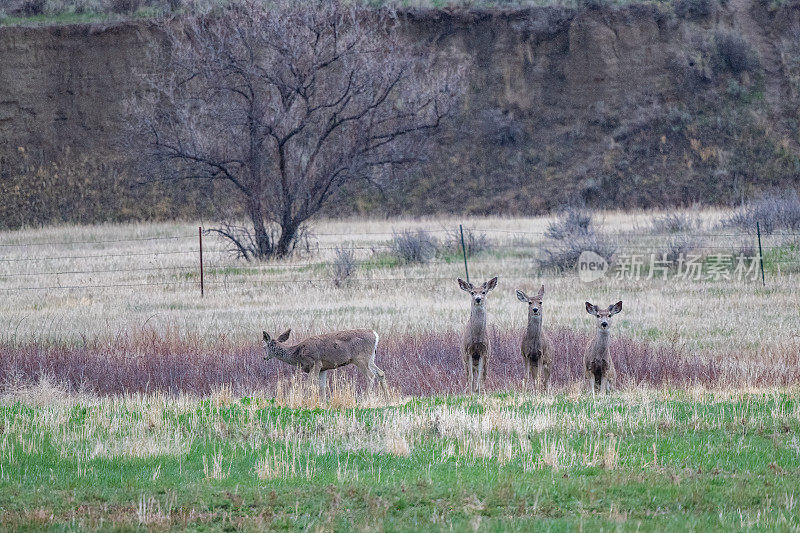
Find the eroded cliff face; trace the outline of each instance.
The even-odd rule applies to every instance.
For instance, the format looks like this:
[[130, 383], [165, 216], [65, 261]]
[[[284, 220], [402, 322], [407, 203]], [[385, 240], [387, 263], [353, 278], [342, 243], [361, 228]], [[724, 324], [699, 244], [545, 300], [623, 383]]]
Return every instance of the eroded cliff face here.
[[[402, 14], [406, 32], [438, 50], [444, 62], [455, 56], [472, 64], [470, 84], [461, 112], [441, 136], [427, 163], [407, 181], [391, 190], [388, 198], [361, 193], [352, 201], [353, 210], [424, 212], [447, 211], [531, 213], [577, 199], [595, 204], [628, 206], [699, 201], [724, 204], [762, 187], [796, 183], [798, 170], [798, 80], [800, 76], [800, 48], [791, 48], [800, 20], [798, 3], [772, 13], [758, 4], [741, 5], [742, 0], [731, 0], [699, 18], [687, 20], [649, 5], [584, 9], [542, 8], [505, 12], [456, 11], [419, 11]], [[144, 88], [136, 73], [159, 66], [152, 63], [153, 49], [161, 45], [155, 25], [141, 23], [31, 28], [0, 28], [0, 158], [5, 158], [3, 180], [16, 180], [15, 154], [21, 146], [44, 162], [65, 157], [116, 160], [114, 141], [121, 128], [126, 100]], [[718, 43], [728, 33], [741, 36], [756, 61], [745, 69], [731, 63]]]
[[125, 100], [141, 87], [135, 73], [149, 67], [148, 49], [159, 41], [148, 25], [119, 25], [76, 25], [41, 28], [26, 28], [18, 27], [0, 28], [0, 136], [6, 148], [24, 147], [42, 153], [46, 159], [55, 157], [67, 148], [76, 153], [105, 152], [113, 143], [114, 134], [119, 130]]

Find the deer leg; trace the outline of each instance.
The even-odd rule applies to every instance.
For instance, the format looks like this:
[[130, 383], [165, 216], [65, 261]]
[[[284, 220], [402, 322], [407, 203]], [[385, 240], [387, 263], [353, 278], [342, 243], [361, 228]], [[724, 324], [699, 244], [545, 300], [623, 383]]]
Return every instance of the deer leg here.
[[480, 391], [482, 394], [485, 389], [485, 382], [488, 369], [488, 358], [489, 357], [485, 356], [481, 358], [479, 367], [480, 373]]
[[524, 383], [525, 385], [529, 385], [530, 371], [530, 362], [528, 358], [524, 355], [523, 356], [523, 360], [524, 372], [523, 377]]
[[594, 389], [594, 375], [588, 368], [585, 370], [584, 387], [586, 393], [590, 392], [594, 395], [595, 390]]
[[614, 366], [612, 361], [609, 361], [609, 368], [606, 374], [607, 376], [607, 389], [609, 393], [616, 385], [616, 374]]
[[478, 361], [476, 381], [476, 391], [479, 395], [482, 393], [482, 387], [484, 379], [484, 364], [485, 358], [481, 356]]
[[538, 381], [539, 379], [539, 363], [533, 364], [533, 362], [529, 360], [529, 364], [531, 381], [533, 388], [537, 389], [539, 385]]
[[370, 370], [377, 378], [381, 387], [383, 393], [388, 399], [388, 390], [385, 378], [385, 374], [372, 360], [370, 363]]
[[540, 370], [545, 391], [549, 391], [550, 386], [549, 382], [551, 370], [550, 369], [550, 365], [544, 362], [545, 361], [540, 361], [541, 366], [541, 370]]
[[316, 361], [312, 367], [309, 373], [309, 381], [312, 386], [318, 386], [319, 382], [321, 367], [321, 361]]
[[471, 360], [466, 362], [467, 382], [466, 393], [473, 394], [473, 369], [472, 365]]
[[364, 376], [367, 381], [367, 393], [371, 394], [372, 389], [375, 377], [375, 374], [371, 370], [368, 364], [359, 362], [360, 363], [354, 363]]
[[601, 383], [601, 390], [607, 394], [611, 392], [615, 381], [615, 375], [610, 372], [604, 372], [603, 377]]
[[326, 397], [327, 387], [327, 370], [321, 370], [319, 373], [319, 388], [321, 401], [325, 401]]

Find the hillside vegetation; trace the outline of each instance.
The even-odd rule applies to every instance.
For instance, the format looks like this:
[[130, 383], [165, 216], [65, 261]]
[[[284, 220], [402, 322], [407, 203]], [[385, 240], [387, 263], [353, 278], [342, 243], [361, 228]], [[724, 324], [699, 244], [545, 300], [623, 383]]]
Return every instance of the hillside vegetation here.
[[[603, 2], [547, 6], [474, 4], [438, 9], [436, 5], [397, 5], [394, 13], [407, 35], [420, 44], [433, 43], [444, 62], [456, 59], [469, 65], [468, 88], [458, 113], [437, 133], [436, 146], [417, 167], [365, 186], [360, 183], [343, 191], [327, 214], [537, 214], [571, 202], [600, 207], [646, 207], [699, 203], [729, 206], [766, 190], [796, 187], [800, 178], [800, 3], [735, 0], [680, 0], [673, 2], [617, 5]], [[238, 208], [227, 203], [230, 191], [207, 187], [188, 190], [180, 186], [130, 186], [142, 179], [116, 142], [124, 132], [126, 102], [143, 89], [136, 73], [152, 67], [150, 51], [159, 46], [159, 30], [149, 22], [130, 20], [159, 14], [166, 4], [141, 1], [91, 5], [44, 2], [41, 14], [16, 14], [0, 32], [0, 148], [0, 224], [9, 227], [63, 221], [91, 222], [205, 216]], [[25, 26], [38, 17], [108, 17], [110, 23]], [[195, 9], [182, 3], [177, 12]]]

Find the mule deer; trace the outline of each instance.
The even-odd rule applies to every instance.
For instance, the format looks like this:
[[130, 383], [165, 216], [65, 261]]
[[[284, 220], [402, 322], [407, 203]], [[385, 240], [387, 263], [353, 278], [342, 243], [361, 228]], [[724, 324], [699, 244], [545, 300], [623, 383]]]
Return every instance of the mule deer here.
[[544, 387], [548, 387], [552, 361], [552, 354], [549, 341], [542, 333], [542, 301], [544, 293], [544, 284], [536, 296], [530, 297], [521, 290], [516, 290], [517, 298], [522, 302], [528, 304], [528, 317], [527, 328], [521, 343], [521, 351], [525, 368], [525, 377], [531, 379], [534, 386], [538, 386], [540, 374]]
[[266, 352], [265, 360], [275, 358], [291, 365], [300, 367], [304, 372], [309, 373], [312, 383], [319, 380], [320, 398], [324, 401], [326, 394], [327, 371], [351, 364], [355, 365], [367, 379], [370, 391], [377, 376], [384, 394], [388, 394], [384, 373], [375, 363], [376, 352], [379, 338], [376, 331], [365, 329], [351, 330], [334, 332], [308, 338], [290, 346], [285, 344], [289, 337], [291, 328], [273, 340], [267, 332], [263, 332], [264, 347]]
[[609, 392], [610, 388], [614, 386], [616, 377], [614, 366], [609, 351], [609, 344], [611, 324], [611, 317], [622, 311], [622, 300], [604, 309], [585, 301], [586, 311], [597, 318], [597, 329], [595, 337], [589, 344], [584, 357], [585, 377], [585, 389], [591, 388], [592, 392]]
[[495, 277], [477, 287], [459, 278], [458, 281], [460, 288], [471, 295], [471, 314], [463, 335], [461, 348], [462, 358], [467, 376], [467, 383], [469, 394], [481, 393], [484, 384], [488, 361], [490, 357], [490, 342], [487, 329], [486, 300], [488, 293], [496, 287], [499, 278]]

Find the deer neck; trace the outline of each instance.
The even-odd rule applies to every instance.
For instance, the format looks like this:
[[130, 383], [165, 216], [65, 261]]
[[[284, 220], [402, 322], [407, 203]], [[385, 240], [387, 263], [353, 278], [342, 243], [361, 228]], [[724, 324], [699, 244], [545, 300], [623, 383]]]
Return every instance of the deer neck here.
[[279, 345], [274, 353], [274, 357], [290, 365], [295, 365], [299, 363], [296, 353], [296, 347], [287, 347]]
[[597, 357], [606, 354], [608, 351], [610, 335], [610, 329], [602, 330], [598, 328], [594, 341], [594, 351]]
[[541, 337], [542, 315], [535, 315], [531, 312], [529, 312], [528, 317], [527, 333], [527, 337], [531, 339], [536, 343], [540, 342]]
[[480, 334], [484, 332], [486, 328], [486, 320], [487, 316], [486, 311], [486, 306], [472, 305], [469, 323], [469, 329], [474, 334]]

